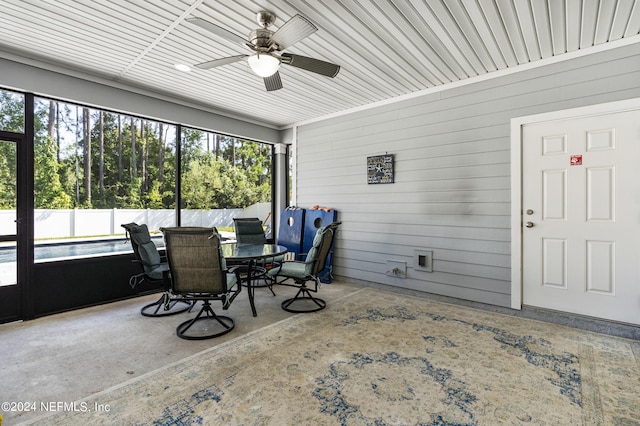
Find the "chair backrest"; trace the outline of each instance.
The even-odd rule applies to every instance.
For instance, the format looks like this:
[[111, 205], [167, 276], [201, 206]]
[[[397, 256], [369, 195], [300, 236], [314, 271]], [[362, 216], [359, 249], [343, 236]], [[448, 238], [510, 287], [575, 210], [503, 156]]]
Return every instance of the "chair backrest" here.
[[220, 237], [215, 228], [193, 227], [174, 227], [170, 228], [160, 228], [164, 235], [167, 255], [171, 276], [171, 287], [173, 292], [177, 294], [194, 293], [223, 294], [227, 292], [227, 281], [226, 272], [223, 267], [220, 245]]
[[258, 218], [233, 218], [234, 222], [237, 244], [263, 244], [267, 243], [266, 237], [263, 229], [261, 220]]
[[336, 230], [341, 223], [342, 222], [333, 222], [325, 227], [319, 228], [316, 232], [311, 249], [310, 249], [304, 262], [306, 274], [315, 277], [324, 269], [326, 260], [332, 248]]
[[125, 229], [129, 236], [136, 260], [142, 264], [145, 272], [151, 272], [161, 264], [161, 257], [156, 246], [151, 239], [147, 225], [143, 224], [139, 225], [135, 223], [129, 223], [120, 225]]

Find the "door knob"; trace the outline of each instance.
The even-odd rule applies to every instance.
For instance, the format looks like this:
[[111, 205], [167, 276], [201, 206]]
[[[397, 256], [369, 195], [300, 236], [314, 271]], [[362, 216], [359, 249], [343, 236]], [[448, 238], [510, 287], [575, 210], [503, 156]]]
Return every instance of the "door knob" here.
[[534, 226], [533, 222], [528, 221], [530, 222], [526, 222], [525, 226], [528, 228], [530, 228], [534, 227]]

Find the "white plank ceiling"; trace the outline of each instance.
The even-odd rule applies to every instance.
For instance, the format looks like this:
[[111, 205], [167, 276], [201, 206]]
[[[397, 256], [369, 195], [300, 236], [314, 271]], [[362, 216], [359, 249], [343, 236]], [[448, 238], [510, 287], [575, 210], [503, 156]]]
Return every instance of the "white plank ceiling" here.
[[[0, 0], [0, 57], [128, 86], [134, 90], [157, 93], [192, 105], [245, 117], [275, 127], [281, 127], [435, 87], [624, 39], [637, 40], [640, 36], [640, 0], [218, 0]], [[187, 17], [201, 17], [243, 37], [258, 26], [254, 15], [262, 9], [277, 14], [274, 30], [296, 14], [302, 14], [318, 26], [318, 31], [287, 49], [288, 53], [308, 56], [341, 65], [340, 73], [334, 79], [287, 66], [280, 67], [284, 89], [267, 92], [261, 79], [252, 73], [245, 60], [205, 71], [194, 67], [190, 72], [177, 71], [173, 65], [179, 63], [191, 65], [218, 58], [249, 53], [246, 49], [186, 21]]]

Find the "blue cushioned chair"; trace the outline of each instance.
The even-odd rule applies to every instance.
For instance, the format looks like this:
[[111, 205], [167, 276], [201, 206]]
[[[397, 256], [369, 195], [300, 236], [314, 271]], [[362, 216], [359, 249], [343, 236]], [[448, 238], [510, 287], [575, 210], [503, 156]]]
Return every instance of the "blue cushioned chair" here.
[[[297, 287], [298, 291], [295, 296], [282, 302], [282, 309], [291, 312], [313, 312], [318, 311], [326, 307], [326, 302], [320, 298], [314, 297], [311, 293], [316, 293], [320, 285], [319, 273], [324, 269], [326, 260], [332, 249], [334, 238], [340, 222], [335, 222], [317, 230], [311, 247], [304, 261], [285, 261], [266, 272], [269, 276], [273, 277], [277, 284]], [[306, 285], [310, 281], [314, 282], [314, 286], [310, 288]], [[290, 278], [294, 283], [287, 282]]]

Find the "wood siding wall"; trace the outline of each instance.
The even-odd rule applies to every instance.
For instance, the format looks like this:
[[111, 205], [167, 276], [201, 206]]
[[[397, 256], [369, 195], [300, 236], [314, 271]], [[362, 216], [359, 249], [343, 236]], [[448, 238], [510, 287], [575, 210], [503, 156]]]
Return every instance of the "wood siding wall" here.
[[[515, 117], [640, 97], [640, 43], [630, 45], [440, 92], [297, 127], [297, 206], [308, 207], [316, 204], [336, 208], [343, 223], [338, 235], [333, 274], [349, 281], [380, 283], [503, 306], [510, 306], [510, 120]], [[395, 155], [395, 184], [367, 185], [366, 157], [386, 153]], [[433, 273], [415, 269], [415, 250], [433, 250]], [[387, 276], [388, 260], [407, 262], [407, 271], [404, 277]]]

